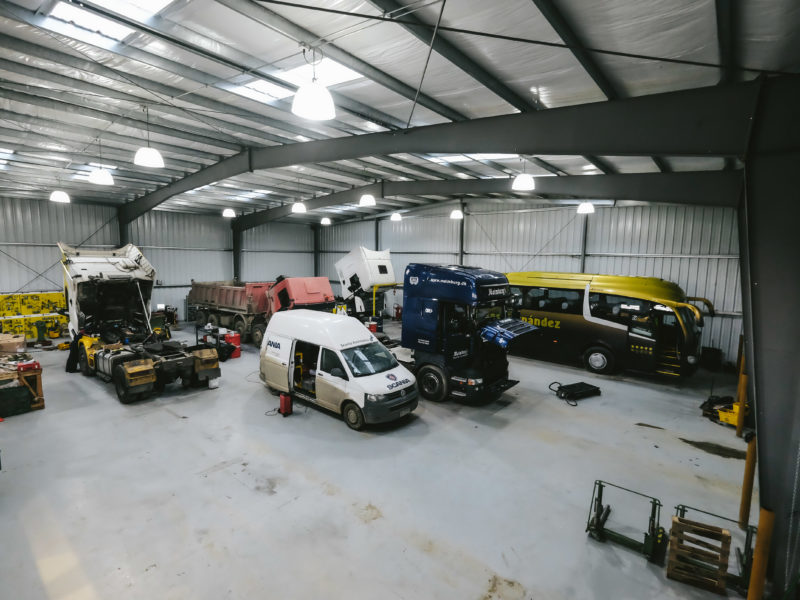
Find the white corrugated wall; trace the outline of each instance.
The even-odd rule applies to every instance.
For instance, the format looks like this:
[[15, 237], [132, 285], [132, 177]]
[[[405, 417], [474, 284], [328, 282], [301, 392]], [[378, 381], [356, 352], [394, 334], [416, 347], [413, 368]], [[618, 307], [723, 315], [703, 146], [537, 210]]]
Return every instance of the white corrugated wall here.
[[[691, 296], [700, 296], [711, 299], [720, 315], [706, 318], [702, 344], [722, 349], [727, 361], [735, 361], [742, 326], [740, 278], [736, 213], [735, 209], [660, 205], [656, 206], [598, 207], [596, 213], [588, 217], [585, 266], [586, 272], [660, 277], [677, 283]], [[505, 272], [528, 270], [580, 272], [583, 237], [583, 217], [577, 215], [574, 207], [519, 208], [510, 203], [470, 201], [464, 225], [464, 263]], [[379, 249], [391, 249], [396, 276], [400, 281], [408, 262], [457, 263], [459, 250], [458, 221], [449, 220], [450, 207], [415, 213], [399, 222], [383, 220], [379, 223]], [[321, 273], [336, 281], [335, 261], [358, 245], [375, 249], [375, 222], [366, 221], [323, 228], [321, 238]]]
[[180, 318], [184, 318], [185, 299], [193, 279], [200, 281], [229, 280], [233, 278], [232, 255], [232, 241], [230, 221], [221, 217], [159, 211], [150, 211], [129, 225], [130, 242], [139, 247], [157, 271], [157, 282], [153, 293], [152, 304], [169, 304], [178, 307]]
[[245, 281], [270, 281], [280, 275], [291, 276], [314, 276], [313, 231], [309, 226], [283, 223], [269, 223], [243, 232], [241, 278]]
[[67, 204], [15, 199], [0, 198], [0, 293], [43, 291], [54, 291], [63, 289], [63, 275], [57, 243], [64, 242], [73, 245], [82, 244], [89, 248], [118, 246], [118, 228], [115, 209], [103, 206]]

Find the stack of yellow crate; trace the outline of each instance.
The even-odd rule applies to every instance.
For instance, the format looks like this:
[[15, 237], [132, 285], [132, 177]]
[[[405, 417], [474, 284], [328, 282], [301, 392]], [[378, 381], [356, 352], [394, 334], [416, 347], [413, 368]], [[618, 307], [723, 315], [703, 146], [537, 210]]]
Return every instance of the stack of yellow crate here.
[[35, 293], [13, 294], [0, 294], [0, 329], [3, 333], [24, 334], [27, 338], [34, 339], [38, 338], [38, 332], [35, 324], [39, 321], [45, 321], [48, 330], [53, 330], [67, 324], [67, 318], [56, 311], [66, 308], [65, 298], [63, 292], [37, 292]]

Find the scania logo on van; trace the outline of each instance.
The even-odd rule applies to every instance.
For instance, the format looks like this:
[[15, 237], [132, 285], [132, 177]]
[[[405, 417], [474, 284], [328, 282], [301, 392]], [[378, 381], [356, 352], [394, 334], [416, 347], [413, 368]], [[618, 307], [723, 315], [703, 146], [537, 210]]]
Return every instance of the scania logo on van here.
[[387, 374], [386, 376], [389, 380], [394, 381], [398, 380], [397, 379], [396, 375], [392, 374]]
[[402, 379], [404, 380], [397, 381], [387, 385], [387, 389], [391, 390], [396, 388], [407, 384], [411, 382], [410, 381], [409, 379]]
[[267, 346], [270, 347], [272, 347], [278, 350], [280, 349], [280, 343], [276, 341], [270, 340], [268, 340]]

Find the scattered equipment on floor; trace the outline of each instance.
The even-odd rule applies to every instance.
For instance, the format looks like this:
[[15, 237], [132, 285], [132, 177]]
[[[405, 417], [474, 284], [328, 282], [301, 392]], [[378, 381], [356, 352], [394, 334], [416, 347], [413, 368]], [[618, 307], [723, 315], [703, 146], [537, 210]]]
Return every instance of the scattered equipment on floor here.
[[[753, 560], [754, 542], [757, 532], [757, 527], [748, 525], [745, 529], [745, 540], [742, 548], [735, 548], [735, 556], [739, 574], [727, 573], [725, 577], [725, 582], [728, 589], [734, 589], [745, 597], [748, 589]], [[737, 520], [725, 517], [700, 509], [681, 504], [675, 506], [675, 516], [685, 519], [687, 512], [691, 511], [712, 517], [719, 520], [737, 524]], [[706, 544], [700, 544], [703, 548], [707, 550]]]
[[728, 530], [673, 515], [667, 572], [667, 577], [684, 583], [720, 594], [725, 595], [731, 536]]
[[[587, 521], [586, 530], [592, 538], [602, 542], [611, 541], [631, 549], [643, 555], [649, 562], [663, 566], [668, 542], [668, 536], [664, 529], [659, 523], [662, 504], [659, 499], [601, 480], [595, 480], [589, 516]], [[611, 506], [603, 503], [603, 492], [605, 487], [612, 487], [650, 500], [651, 509], [647, 529], [644, 533], [644, 541], [641, 542], [609, 529], [605, 526], [611, 511]]]
[[[714, 422], [735, 427], [737, 426], [740, 404], [731, 396], [718, 396], [713, 394], [713, 379], [709, 397], [700, 406], [703, 416], [708, 418]], [[745, 403], [745, 417], [749, 412], [749, 406]]]
[[290, 394], [286, 393], [280, 393], [280, 407], [278, 412], [284, 417], [291, 415], [293, 411], [292, 399]]
[[577, 400], [601, 394], [601, 390], [596, 386], [583, 382], [563, 385], [559, 382], [553, 382], [547, 387], [552, 391], [561, 399], [566, 401], [570, 406], [577, 406]]

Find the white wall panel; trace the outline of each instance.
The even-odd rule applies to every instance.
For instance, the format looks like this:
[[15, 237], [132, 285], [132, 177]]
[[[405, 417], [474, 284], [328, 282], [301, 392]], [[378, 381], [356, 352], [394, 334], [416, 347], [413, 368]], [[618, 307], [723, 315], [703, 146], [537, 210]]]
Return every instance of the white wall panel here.
[[152, 247], [202, 248], [225, 249], [231, 248], [232, 244], [230, 221], [220, 216], [197, 215], [162, 211], [150, 211], [137, 219], [129, 225], [129, 233], [131, 242], [143, 249]]
[[583, 220], [572, 208], [553, 208], [526, 210], [521, 212], [492, 212], [484, 215], [480, 206], [470, 205], [470, 211], [465, 224], [465, 252], [470, 253], [489, 254], [504, 253], [525, 254], [529, 258], [535, 255], [558, 254], [580, 254]]
[[314, 276], [314, 265], [313, 252], [242, 251], [242, 280], [251, 282], [264, 281], [271, 281], [280, 275], [292, 277]]
[[567, 272], [578, 272], [580, 268], [580, 256], [552, 255], [516, 255], [492, 253], [482, 254], [478, 253], [465, 256], [464, 263], [471, 266], [477, 266], [506, 273], [520, 271], [544, 271]]
[[118, 242], [118, 229], [115, 210], [109, 207], [88, 205], [60, 204], [40, 201], [0, 198], [0, 292], [59, 290], [63, 288], [63, 276], [60, 264], [60, 256], [56, 244], [60, 241], [73, 245], [82, 244], [88, 248], [117, 246]]
[[243, 238], [242, 243], [243, 249], [252, 250], [313, 251], [313, 233], [310, 227], [305, 225], [272, 222], [243, 232]]
[[370, 249], [374, 249], [375, 233], [375, 226], [374, 221], [366, 221], [343, 224], [341, 225], [322, 227], [320, 231], [320, 244], [321, 250], [328, 251], [340, 251], [346, 253], [359, 246], [364, 246]]
[[[346, 255], [346, 252], [322, 252], [320, 255], [320, 275], [327, 277], [333, 282], [338, 281], [337, 274], [335, 267], [335, 263], [344, 256]], [[339, 285], [334, 286], [334, 293], [338, 295], [340, 294]]]
[[393, 252], [434, 252], [457, 253], [459, 248], [459, 221], [450, 219], [449, 215], [406, 218], [399, 222], [394, 222], [386, 220], [380, 222], [380, 233], [379, 240], [381, 249], [389, 249]]

